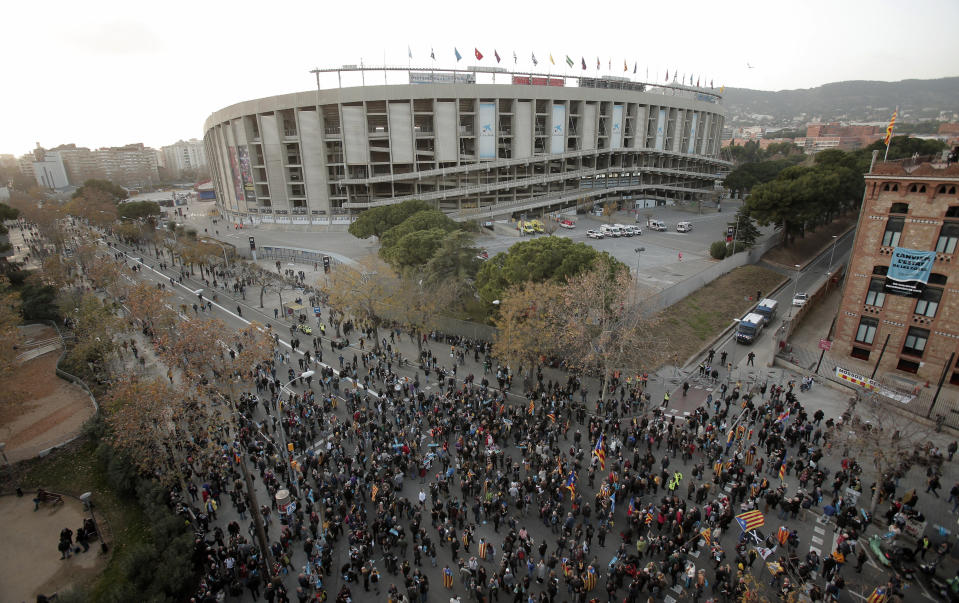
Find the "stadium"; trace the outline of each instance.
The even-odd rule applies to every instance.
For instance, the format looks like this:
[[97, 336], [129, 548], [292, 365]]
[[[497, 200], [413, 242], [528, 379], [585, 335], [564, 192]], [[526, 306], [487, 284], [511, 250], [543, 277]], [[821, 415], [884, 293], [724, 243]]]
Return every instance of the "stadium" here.
[[[718, 156], [724, 115], [718, 91], [678, 83], [652, 84], [619, 77], [582, 77], [476, 68], [457, 70], [344, 66], [340, 68], [315, 70], [317, 89], [242, 102], [213, 113], [204, 124], [204, 138], [220, 212], [226, 218], [244, 224], [293, 225], [307, 229], [347, 224], [362, 210], [417, 198], [431, 203], [457, 220], [489, 220], [617, 201], [623, 209], [706, 199], [716, 196], [716, 185], [730, 165]], [[367, 85], [371, 71], [382, 72], [384, 85]], [[343, 77], [361, 75], [362, 85], [342, 86]], [[320, 89], [321, 77], [335, 76], [336, 86]], [[399, 83], [385, 83], [399, 73], [405, 78]]]

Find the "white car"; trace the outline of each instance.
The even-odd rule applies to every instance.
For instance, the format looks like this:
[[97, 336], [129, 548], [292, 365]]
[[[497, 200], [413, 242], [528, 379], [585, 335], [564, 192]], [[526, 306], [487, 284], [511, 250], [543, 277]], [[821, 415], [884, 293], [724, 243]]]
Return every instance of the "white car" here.
[[800, 292], [795, 294], [792, 301], [792, 305], [798, 307], [803, 307], [808, 300], [808, 294], [804, 292]]
[[591, 229], [586, 231], [587, 238], [599, 239], [603, 239], [605, 235], [601, 232], [596, 230]]
[[684, 233], [693, 231], [693, 224], [687, 221], [683, 221], [678, 223], [676, 228], [677, 232]]

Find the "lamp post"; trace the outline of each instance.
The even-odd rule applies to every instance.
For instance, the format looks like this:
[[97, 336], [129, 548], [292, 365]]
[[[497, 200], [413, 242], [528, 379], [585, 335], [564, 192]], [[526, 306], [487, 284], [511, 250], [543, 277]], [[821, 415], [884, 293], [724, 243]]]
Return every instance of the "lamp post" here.
[[645, 251], [645, 247], [639, 247], [634, 249], [634, 251], [636, 254], [636, 267], [635, 280], [636, 300], [637, 304], [639, 300], [639, 272], [638, 274], [641, 253]]
[[798, 279], [801, 272], [801, 265], [795, 264], [796, 271], [793, 279], [794, 283], [792, 298], [794, 298], [790, 300], [790, 310], [789, 315], [791, 318], [793, 311], [793, 299], [795, 299], [797, 291]]
[[832, 235], [833, 243], [828, 267], [827, 268], [827, 273], [830, 273], [833, 262], [834, 255], [838, 241], [838, 235]]

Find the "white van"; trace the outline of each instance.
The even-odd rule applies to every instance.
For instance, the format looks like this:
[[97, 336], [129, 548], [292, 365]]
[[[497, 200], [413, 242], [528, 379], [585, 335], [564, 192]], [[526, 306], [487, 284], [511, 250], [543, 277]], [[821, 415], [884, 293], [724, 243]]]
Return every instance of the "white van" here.
[[647, 226], [650, 230], [663, 232], [667, 231], [667, 226], [663, 221], [656, 219], [647, 219]]
[[604, 225], [600, 227], [600, 232], [609, 237], [621, 237], [623, 233], [622, 232], [621, 228], [614, 225]]
[[635, 233], [632, 228], [626, 225], [620, 224], [618, 223], [613, 225], [614, 228], [619, 228], [623, 236], [629, 237], [634, 236]]
[[683, 221], [678, 223], [676, 228], [678, 232], [684, 233], [693, 231], [693, 226], [691, 222]]

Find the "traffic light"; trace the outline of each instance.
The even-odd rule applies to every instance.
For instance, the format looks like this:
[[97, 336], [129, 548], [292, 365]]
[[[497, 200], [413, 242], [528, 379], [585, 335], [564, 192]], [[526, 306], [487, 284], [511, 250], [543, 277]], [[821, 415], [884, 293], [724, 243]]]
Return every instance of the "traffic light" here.
[[249, 236], [249, 245], [251, 250], [256, 250], [256, 247], [255, 240], [253, 236]]
[[330, 257], [328, 256], [323, 256], [323, 262], [324, 272], [329, 274], [331, 265], [330, 261]]

